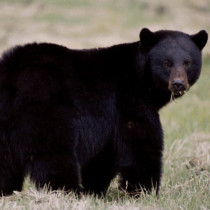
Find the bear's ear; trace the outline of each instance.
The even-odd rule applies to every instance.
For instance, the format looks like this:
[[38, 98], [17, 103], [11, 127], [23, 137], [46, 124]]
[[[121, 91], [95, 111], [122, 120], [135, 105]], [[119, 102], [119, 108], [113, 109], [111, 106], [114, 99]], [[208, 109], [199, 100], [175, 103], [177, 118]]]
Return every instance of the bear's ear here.
[[202, 30], [196, 34], [190, 36], [193, 41], [198, 47], [201, 51], [202, 50], [206, 44], [208, 39], [208, 35], [206, 31], [204, 30]]
[[139, 35], [142, 46], [146, 48], [151, 48], [158, 42], [158, 38], [156, 34], [152, 32], [147, 28], [144, 28], [141, 30]]

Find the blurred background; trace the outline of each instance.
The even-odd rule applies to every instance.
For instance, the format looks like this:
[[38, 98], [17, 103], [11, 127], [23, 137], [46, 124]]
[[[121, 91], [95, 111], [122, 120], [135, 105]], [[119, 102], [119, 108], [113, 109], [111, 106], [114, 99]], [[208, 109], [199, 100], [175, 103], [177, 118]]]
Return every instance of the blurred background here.
[[[158, 0], [154, 1], [142, 0], [0, 0], [0, 52], [12, 46], [29, 42], [51, 42], [65, 45], [70, 48], [80, 48], [101, 47], [124, 42], [130, 42], [138, 40], [140, 28], [147, 27], [153, 30], [165, 29], [180, 30], [189, 33], [197, 33], [199, 30], [204, 29], [210, 32], [210, 0]], [[209, 44], [204, 50], [205, 54], [210, 52]]]

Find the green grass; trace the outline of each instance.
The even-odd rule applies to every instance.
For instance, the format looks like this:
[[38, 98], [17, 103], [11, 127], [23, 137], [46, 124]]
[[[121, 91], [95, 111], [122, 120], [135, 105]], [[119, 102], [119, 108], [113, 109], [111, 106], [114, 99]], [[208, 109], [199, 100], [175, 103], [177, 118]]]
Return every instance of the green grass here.
[[[159, 198], [154, 193], [150, 195], [143, 195], [139, 198], [130, 198], [123, 192], [117, 189], [117, 180], [114, 180], [105, 197], [101, 199], [89, 196], [78, 199], [73, 193], [67, 194], [61, 191], [49, 191], [45, 189], [37, 191], [32, 183], [26, 178], [23, 192], [15, 192], [12, 196], [0, 198], [0, 209], [86, 209], [127, 209], [131, 210], [138, 209], [174, 209], [205, 210], [210, 209], [210, 93], [210, 48], [208, 44], [204, 51], [203, 68], [200, 79], [190, 90], [186, 95], [165, 107], [161, 110], [160, 115], [164, 130], [165, 141], [163, 177]], [[147, 26], [153, 30], [164, 28], [180, 30], [194, 33], [201, 29], [210, 30], [210, 5], [208, 0], [199, 1], [193, 0], [189, 1], [177, 0], [166, 1], [158, 0], [153, 2], [145, 0], [112, 0], [108, 1], [102, 0], [75, 0], [0, 0], [0, 51], [17, 44], [34, 41], [42, 41], [53, 42], [77, 48], [97, 47], [110, 45], [122, 42], [137, 41], [140, 28]]]

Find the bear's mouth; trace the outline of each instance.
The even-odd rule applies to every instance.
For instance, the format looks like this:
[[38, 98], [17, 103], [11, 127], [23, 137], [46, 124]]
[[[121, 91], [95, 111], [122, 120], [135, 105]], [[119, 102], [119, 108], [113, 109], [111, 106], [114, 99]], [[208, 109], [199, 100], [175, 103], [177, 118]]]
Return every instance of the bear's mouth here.
[[176, 96], [181, 96], [185, 94], [186, 92], [186, 90], [181, 91], [174, 92], [172, 93]]
[[185, 93], [186, 95], [186, 92], [190, 89], [185, 89], [187, 90], [179, 91], [174, 91], [170, 90], [171, 92], [171, 101], [175, 100], [175, 99], [184, 95]]
[[173, 100], [184, 95], [185, 95], [186, 92], [190, 89], [190, 85], [187, 83], [182, 82], [181, 84], [177, 83], [173, 84], [173, 82], [169, 82], [169, 84], [168, 88], [171, 92], [171, 100]]

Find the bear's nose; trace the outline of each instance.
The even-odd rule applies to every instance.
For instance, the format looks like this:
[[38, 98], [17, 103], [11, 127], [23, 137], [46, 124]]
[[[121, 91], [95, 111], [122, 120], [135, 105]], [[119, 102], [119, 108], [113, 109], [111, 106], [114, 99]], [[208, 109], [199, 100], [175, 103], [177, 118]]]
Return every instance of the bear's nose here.
[[185, 84], [184, 80], [178, 79], [176, 79], [172, 81], [172, 85], [174, 92], [180, 91], [184, 91], [185, 89]]

